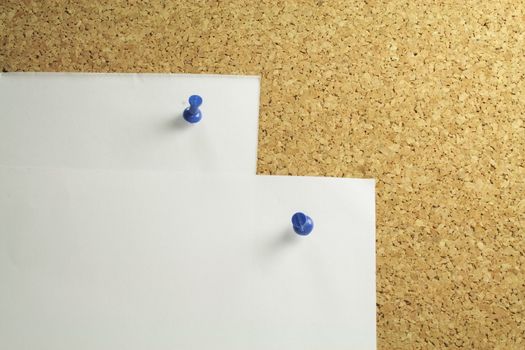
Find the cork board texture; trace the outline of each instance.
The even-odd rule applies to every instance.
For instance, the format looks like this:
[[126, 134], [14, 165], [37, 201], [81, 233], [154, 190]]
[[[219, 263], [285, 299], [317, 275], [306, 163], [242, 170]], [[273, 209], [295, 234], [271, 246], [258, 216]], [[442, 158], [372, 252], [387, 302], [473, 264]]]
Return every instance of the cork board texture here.
[[525, 3], [521, 1], [418, 1], [255, 1], [105, 1], [100, 4], [90, 1], [58, 1], [4, 0], [0, 2], [0, 64], [2, 71], [162, 72], [256, 74], [262, 77], [258, 161], [259, 174], [315, 175], [377, 178], [377, 284], [378, 344], [379, 349], [525, 349]]

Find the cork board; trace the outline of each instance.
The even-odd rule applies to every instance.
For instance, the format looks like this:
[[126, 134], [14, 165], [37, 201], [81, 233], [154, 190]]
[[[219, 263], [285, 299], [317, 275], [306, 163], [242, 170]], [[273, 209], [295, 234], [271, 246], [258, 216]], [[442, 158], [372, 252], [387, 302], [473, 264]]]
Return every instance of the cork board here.
[[102, 5], [87, 1], [4, 1], [0, 5], [0, 67], [5, 71], [163, 72], [250, 74], [261, 75], [261, 104], [259, 132], [258, 173], [265, 174], [320, 175], [377, 178], [377, 332], [379, 349], [473, 348], [478, 349], [523, 349], [525, 345], [525, 112], [525, 3], [510, 0], [424, 1], [224, 1], [175, 2], [111, 1]]

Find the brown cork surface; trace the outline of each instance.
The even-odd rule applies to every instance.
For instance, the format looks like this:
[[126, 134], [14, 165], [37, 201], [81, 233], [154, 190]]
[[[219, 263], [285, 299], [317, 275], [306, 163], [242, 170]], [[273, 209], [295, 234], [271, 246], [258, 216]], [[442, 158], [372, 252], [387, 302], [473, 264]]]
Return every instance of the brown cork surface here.
[[258, 172], [268, 174], [316, 175], [377, 178], [377, 332], [379, 349], [525, 349], [525, 2], [517, 0], [362, 1], [101, 1], [64, 1], [0, 0], [0, 67], [5, 71], [160, 72], [251, 74], [262, 75]]

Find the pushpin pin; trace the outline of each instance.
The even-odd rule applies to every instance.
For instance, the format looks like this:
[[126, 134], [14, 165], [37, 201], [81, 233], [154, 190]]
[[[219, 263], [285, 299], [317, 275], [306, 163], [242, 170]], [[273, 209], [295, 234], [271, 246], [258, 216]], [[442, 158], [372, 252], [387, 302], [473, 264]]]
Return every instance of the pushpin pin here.
[[190, 106], [184, 110], [183, 115], [184, 118], [187, 122], [192, 123], [196, 123], [200, 121], [202, 117], [202, 116], [201, 112], [199, 108], [202, 103], [202, 98], [197, 95], [193, 95], [189, 97], [189, 102]]
[[292, 222], [293, 228], [294, 230], [297, 234], [305, 236], [311, 233], [313, 229], [314, 225], [314, 224], [311, 218], [305, 214], [301, 212], [298, 212], [293, 215], [291, 220]]

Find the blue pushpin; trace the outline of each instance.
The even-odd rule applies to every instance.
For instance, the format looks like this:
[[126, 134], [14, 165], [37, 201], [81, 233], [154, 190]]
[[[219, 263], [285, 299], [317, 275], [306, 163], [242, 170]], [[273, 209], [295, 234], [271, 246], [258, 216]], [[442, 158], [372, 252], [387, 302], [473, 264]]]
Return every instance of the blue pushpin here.
[[293, 228], [294, 230], [297, 234], [305, 236], [311, 233], [313, 229], [314, 225], [314, 224], [311, 218], [305, 214], [301, 212], [298, 212], [293, 215], [291, 220], [292, 222]]
[[187, 122], [192, 123], [196, 123], [200, 121], [202, 117], [202, 114], [199, 108], [202, 103], [202, 98], [197, 95], [193, 95], [189, 97], [189, 102], [190, 106], [184, 110], [183, 115], [184, 118]]

